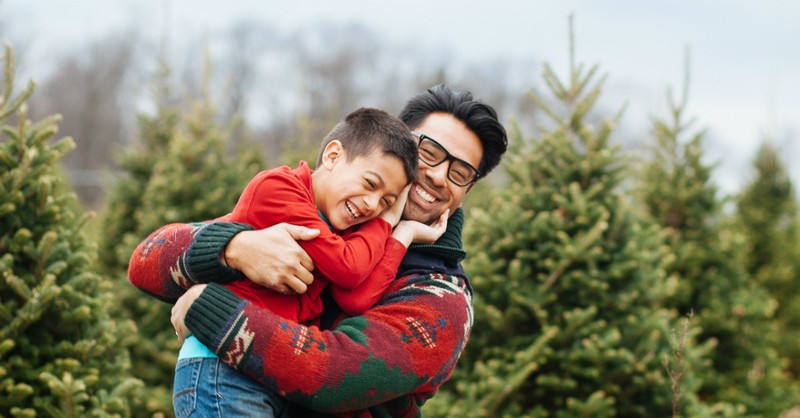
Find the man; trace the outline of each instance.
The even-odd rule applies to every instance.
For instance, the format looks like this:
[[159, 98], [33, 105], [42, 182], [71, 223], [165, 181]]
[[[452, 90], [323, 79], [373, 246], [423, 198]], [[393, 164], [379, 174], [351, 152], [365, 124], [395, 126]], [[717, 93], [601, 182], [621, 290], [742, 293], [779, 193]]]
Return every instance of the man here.
[[283, 292], [302, 291], [310, 280], [311, 262], [293, 239], [313, 239], [315, 232], [284, 225], [253, 232], [248, 226], [223, 222], [200, 225], [175, 224], [161, 228], [139, 245], [132, 257], [128, 277], [143, 290], [165, 300], [178, 300], [174, 308], [172, 320], [180, 339], [191, 333], [232, 367], [302, 407], [328, 413], [350, 412], [350, 416], [417, 416], [423, 403], [449, 378], [468, 339], [472, 320], [472, 289], [459, 262], [465, 257], [460, 238], [463, 221], [462, 199], [477, 180], [497, 166], [508, 144], [505, 130], [491, 107], [473, 99], [471, 93], [438, 85], [411, 99], [399, 115], [419, 141], [419, 179], [412, 185], [402, 217], [431, 224], [448, 208], [452, 212], [446, 231], [435, 244], [410, 246], [395, 280], [376, 305], [362, 315], [341, 320], [330, 330], [302, 326], [249, 303], [217, 284], [244, 276], [254, 281]]

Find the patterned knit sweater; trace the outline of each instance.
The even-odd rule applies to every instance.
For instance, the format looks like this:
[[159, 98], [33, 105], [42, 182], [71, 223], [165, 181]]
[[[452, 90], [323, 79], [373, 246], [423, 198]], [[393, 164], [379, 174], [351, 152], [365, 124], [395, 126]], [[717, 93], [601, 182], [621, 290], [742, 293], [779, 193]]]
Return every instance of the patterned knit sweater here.
[[[284, 319], [241, 298], [222, 286], [211, 283], [187, 312], [185, 323], [194, 335], [228, 364], [303, 408], [350, 417], [412, 417], [421, 415], [420, 408], [450, 376], [468, 339], [472, 322], [472, 290], [459, 263], [465, 256], [460, 239], [463, 211], [459, 209], [451, 216], [446, 233], [433, 245], [411, 245], [393, 282], [378, 304], [362, 315], [341, 320], [330, 330], [306, 326]], [[224, 282], [243, 276], [219, 263], [219, 254], [235, 234], [250, 227], [236, 223], [215, 222], [206, 224], [170, 224], [156, 231], [136, 248], [129, 266], [129, 278], [135, 286], [162, 300], [173, 301], [191, 285], [207, 281]]]

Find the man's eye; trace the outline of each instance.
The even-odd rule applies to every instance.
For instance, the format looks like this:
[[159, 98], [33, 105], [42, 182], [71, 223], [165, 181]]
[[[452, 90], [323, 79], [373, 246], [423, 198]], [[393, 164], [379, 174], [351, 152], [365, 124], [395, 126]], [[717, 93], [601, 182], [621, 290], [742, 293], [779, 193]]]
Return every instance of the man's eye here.
[[420, 147], [419, 152], [420, 157], [426, 160], [431, 161], [435, 161], [437, 158], [435, 152], [432, 150], [421, 148]]
[[467, 181], [467, 173], [462, 170], [454, 169], [450, 171], [450, 174], [456, 181], [463, 182]]

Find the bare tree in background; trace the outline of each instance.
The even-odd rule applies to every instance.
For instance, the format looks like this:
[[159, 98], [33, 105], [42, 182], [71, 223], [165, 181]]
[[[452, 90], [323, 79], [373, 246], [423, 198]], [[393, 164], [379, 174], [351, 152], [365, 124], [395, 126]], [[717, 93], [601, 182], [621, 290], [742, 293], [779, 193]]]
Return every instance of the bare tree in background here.
[[82, 201], [89, 207], [97, 207], [102, 199], [106, 171], [114, 165], [113, 156], [114, 150], [131, 138], [134, 113], [132, 112], [135, 96], [131, 82], [135, 74], [142, 67], [136, 65], [136, 37], [127, 33], [107, 38], [90, 45], [76, 55], [66, 57], [56, 65], [51, 77], [42, 84], [31, 103], [31, 113], [36, 117], [58, 113], [63, 114], [63, 121], [60, 126], [60, 134], [73, 137], [78, 147], [63, 160], [63, 166], [69, 171], [72, 182]]
[[60, 133], [74, 137], [78, 147], [64, 162], [79, 196], [87, 206], [98, 207], [104, 197], [108, 169], [114, 169], [116, 149], [125, 146], [134, 135], [134, 117], [140, 110], [154, 63], [158, 54], [172, 64], [173, 73], [178, 75], [176, 97], [181, 100], [198, 92], [204, 56], [209, 60], [214, 78], [209, 85], [225, 116], [239, 115], [243, 122], [229, 143], [237, 145], [246, 137], [259, 144], [267, 158], [267, 165], [296, 164], [297, 159], [315, 160], [318, 143], [341, 117], [360, 106], [379, 107], [396, 115], [411, 96], [435, 84], [444, 82], [458, 88], [470, 89], [478, 97], [496, 107], [502, 119], [531, 117], [533, 111], [519, 107], [529, 104], [526, 95], [530, 81], [536, 79], [533, 70], [528, 78], [517, 77], [518, 63], [495, 60], [466, 64], [435, 43], [400, 45], [381, 39], [377, 33], [359, 25], [319, 24], [289, 33], [280, 33], [262, 22], [244, 20], [217, 34], [184, 33], [158, 48], [148, 47], [145, 38], [121, 32], [85, 47], [55, 63], [49, 79], [44, 80], [31, 105], [34, 116], [56, 113], [64, 115]]
[[226, 56], [220, 63], [223, 67], [221, 72], [228, 77], [228, 88], [229, 96], [222, 111], [227, 118], [237, 114], [243, 115], [247, 114], [249, 106], [253, 100], [252, 95], [256, 79], [260, 69], [259, 64], [269, 51], [276, 48], [275, 42], [278, 38], [272, 29], [253, 21], [246, 20], [235, 23], [229, 31], [227, 41], [229, 45]]

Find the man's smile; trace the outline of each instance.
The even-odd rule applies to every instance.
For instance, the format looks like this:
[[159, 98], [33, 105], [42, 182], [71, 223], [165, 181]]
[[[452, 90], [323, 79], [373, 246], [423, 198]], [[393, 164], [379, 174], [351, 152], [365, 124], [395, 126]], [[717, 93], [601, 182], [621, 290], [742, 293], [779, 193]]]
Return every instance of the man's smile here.
[[436, 198], [428, 193], [420, 187], [418, 184], [416, 188], [415, 186], [415, 191], [417, 195], [425, 201], [432, 204], [436, 201]]

